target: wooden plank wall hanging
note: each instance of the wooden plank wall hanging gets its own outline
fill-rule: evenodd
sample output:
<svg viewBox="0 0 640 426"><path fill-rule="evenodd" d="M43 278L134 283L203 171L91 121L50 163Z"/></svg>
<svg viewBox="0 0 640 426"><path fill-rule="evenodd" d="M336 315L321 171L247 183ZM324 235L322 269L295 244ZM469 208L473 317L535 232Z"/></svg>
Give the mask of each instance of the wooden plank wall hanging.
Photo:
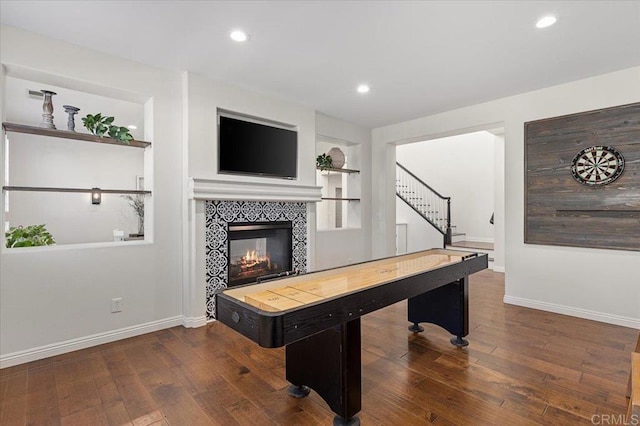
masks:
<svg viewBox="0 0 640 426"><path fill-rule="evenodd" d="M640 251L640 103L626 105L529 122L525 123L525 243L534 244L600 248Z"/></svg>

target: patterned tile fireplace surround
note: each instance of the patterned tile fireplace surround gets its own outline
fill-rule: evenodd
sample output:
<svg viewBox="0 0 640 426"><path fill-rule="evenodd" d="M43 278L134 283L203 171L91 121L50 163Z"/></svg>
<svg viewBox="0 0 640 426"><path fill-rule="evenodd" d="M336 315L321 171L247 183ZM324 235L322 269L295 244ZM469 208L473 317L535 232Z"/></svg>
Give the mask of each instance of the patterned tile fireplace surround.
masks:
<svg viewBox="0 0 640 426"><path fill-rule="evenodd" d="M206 312L207 320L215 319L215 293L222 289L227 287L229 259L228 246L228 224L235 223L271 222L291 221L292 225L292 269L307 272L307 202L266 201L205 200L205 218L206 246L205 250L206 264Z"/></svg>
<svg viewBox="0 0 640 426"><path fill-rule="evenodd" d="M215 293L227 287L229 258L228 247L228 223L278 222L287 221L291 222L292 268L305 272L311 267L308 256L313 251L308 238L315 224L309 222L309 213L316 210L314 203L321 201L321 187L303 184L307 180L314 182L314 174L298 181L251 181L243 179L190 178L188 182L188 198L190 202L190 244L191 257L197 259L189 273L191 266L186 267L189 277L186 293L195 297L191 299L187 298L191 315L189 324L200 324L216 318ZM196 214L198 203L202 203L202 216Z"/></svg>

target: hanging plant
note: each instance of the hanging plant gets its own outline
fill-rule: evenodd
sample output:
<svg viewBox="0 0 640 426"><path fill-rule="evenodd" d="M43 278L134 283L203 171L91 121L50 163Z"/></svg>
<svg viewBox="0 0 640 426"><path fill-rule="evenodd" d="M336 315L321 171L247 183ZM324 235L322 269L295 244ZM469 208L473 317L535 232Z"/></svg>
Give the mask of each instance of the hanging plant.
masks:
<svg viewBox="0 0 640 426"><path fill-rule="evenodd" d="M113 125L114 117L109 117L103 116L99 113L94 115L90 114L82 118L83 126L93 134L100 137L104 137L106 133L110 137L123 143L129 144L133 137L127 128L119 126Z"/></svg>

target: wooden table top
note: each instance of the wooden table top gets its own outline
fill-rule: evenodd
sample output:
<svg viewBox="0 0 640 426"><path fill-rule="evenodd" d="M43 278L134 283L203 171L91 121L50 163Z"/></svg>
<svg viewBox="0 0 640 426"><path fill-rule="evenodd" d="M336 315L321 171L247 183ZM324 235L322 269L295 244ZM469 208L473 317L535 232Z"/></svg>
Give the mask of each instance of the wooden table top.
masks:
<svg viewBox="0 0 640 426"><path fill-rule="evenodd" d="M432 249L343 267L251 285L225 290L224 294L268 312L280 312L383 284L459 262L473 253L439 249Z"/></svg>

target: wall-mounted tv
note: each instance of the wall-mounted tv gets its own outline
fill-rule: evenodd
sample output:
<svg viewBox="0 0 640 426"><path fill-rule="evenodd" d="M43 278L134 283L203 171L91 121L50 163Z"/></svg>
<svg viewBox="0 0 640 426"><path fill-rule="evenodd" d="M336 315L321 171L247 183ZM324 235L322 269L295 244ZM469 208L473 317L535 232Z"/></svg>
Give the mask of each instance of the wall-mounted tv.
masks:
<svg viewBox="0 0 640 426"><path fill-rule="evenodd" d="M291 179L297 178L297 131L273 125L259 123L223 115L218 115L219 173L255 175Z"/></svg>

